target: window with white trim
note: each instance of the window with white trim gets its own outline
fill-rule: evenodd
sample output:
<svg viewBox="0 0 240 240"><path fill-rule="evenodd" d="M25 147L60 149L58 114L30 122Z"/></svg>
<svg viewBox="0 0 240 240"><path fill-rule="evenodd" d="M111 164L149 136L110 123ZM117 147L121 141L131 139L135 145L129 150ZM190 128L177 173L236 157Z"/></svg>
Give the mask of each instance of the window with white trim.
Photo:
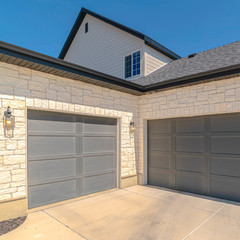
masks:
<svg viewBox="0 0 240 240"><path fill-rule="evenodd" d="M140 51L137 51L125 57L125 78L127 78L135 76L140 75Z"/></svg>

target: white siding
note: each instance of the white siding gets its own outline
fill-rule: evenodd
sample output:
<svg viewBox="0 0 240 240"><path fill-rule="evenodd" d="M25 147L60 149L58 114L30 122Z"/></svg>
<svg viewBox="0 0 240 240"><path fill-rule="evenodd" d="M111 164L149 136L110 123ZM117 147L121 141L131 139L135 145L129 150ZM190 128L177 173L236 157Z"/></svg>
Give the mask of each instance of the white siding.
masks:
<svg viewBox="0 0 240 240"><path fill-rule="evenodd" d="M145 76L149 74L167 63L171 61L171 59L157 51L148 46L146 46L145 49Z"/></svg>
<svg viewBox="0 0 240 240"><path fill-rule="evenodd" d="M111 25L104 22L89 15L86 15L64 59L64 60L92 69L111 75L121 78L124 78L124 57L129 54L136 51L141 50L141 75L144 76L144 65L143 61L144 55L144 48L145 46L144 41ZM89 31L85 34L85 23L88 22Z"/></svg>

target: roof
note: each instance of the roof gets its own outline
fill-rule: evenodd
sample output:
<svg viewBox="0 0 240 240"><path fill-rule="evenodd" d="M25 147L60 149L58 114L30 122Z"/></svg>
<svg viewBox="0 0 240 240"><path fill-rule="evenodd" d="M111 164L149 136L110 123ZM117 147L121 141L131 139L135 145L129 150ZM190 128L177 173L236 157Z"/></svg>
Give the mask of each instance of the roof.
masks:
<svg viewBox="0 0 240 240"><path fill-rule="evenodd" d="M104 87L136 95L141 95L150 91L154 91L171 87L208 80L208 81L225 77L240 75L240 41L207 51L198 54L192 58L185 58L170 62L150 75L133 81L128 81L99 72L56 58L23 48L4 42L0 41L0 62L4 62L55 75Z"/></svg>
<svg viewBox="0 0 240 240"><path fill-rule="evenodd" d="M229 44L206 51L197 54L190 58L188 57L182 58L168 63L162 67L145 77L134 80L133 82L137 83L144 86L162 83L165 83L169 81L178 80L183 78L187 79L189 77L197 76L212 72L217 71L223 70L230 67L234 69L234 66L239 67L240 61L240 41Z"/></svg>
<svg viewBox="0 0 240 240"><path fill-rule="evenodd" d="M60 60L61 59L65 59L64 58L69 48L83 21L86 14L88 14L94 17L122 30L139 38L143 40L144 40L145 44L164 54L165 55L174 60L180 58L180 56L170 50L159 43L155 41L149 37L139 32L132 29L112 20L100 15L85 8L82 8L74 24L66 41L59 55Z"/></svg>

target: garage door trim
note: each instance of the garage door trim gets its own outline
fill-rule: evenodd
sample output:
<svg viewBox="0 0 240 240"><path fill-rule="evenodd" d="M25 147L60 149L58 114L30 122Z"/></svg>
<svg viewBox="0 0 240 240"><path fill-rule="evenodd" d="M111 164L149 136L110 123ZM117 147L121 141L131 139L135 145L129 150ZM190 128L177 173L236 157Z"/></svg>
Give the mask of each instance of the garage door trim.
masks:
<svg viewBox="0 0 240 240"><path fill-rule="evenodd" d="M121 168L120 155L121 151L120 136L120 128L121 120L119 117L109 116L95 115L78 113L72 112L58 111L45 109L41 109L28 107L26 113L26 129L28 129L28 125L27 123L29 111L56 113L70 115L74 115L77 117L93 117L97 118L116 119L116 134L106 133L105 135L109 137L115 137L116 141L116 150L115 154L116 160L116 165L115 169L110 169L96 173L81 174L87 179L90 176L100 175L104 173L116 173L115 178L116 188L121 188ZM67 132L63 132L59 134L55 134L55 136L75 136L88 137L97 136L101 137L101 133L91 133L75 134ZM42 133L40 134L33 131L26 131L26 152L27 154L28 148L28 144L27 144L29 136L34 135L44 136L48 135L48 132ZM52 160L55 158L53 157L32 157L27 155L26 153L27 162L34 160L43 159L48 160L48 158ZM99 153L95 154L96 153L87 152L81 155L85 157L91 157L100 156L103 154ZM78 174L76 177L64 178L53 180L53 182L57 182L63 179L69 180L81 177ZM27 198L29 201L29 186L28 188L29 183L28 176L26 180L27 188ZM66 157L68 158L72 156L77 156L75 155L71 155L67 154L59 157L63 159ZM113 152L104 152L104 156L107 155L113 155ZM49 135L53 136L50 132ZM60 159L57 156L56 159ZM30 182L31 185L34 182ZM29 209L29 204L28 207Z"/></svg>
<svg viewBox="0 0 240 240"><path fill-rule="evenodd" d="M211 175L206 174L206 172L192 172L192 166L190 167L189 174L198 175L199 177L204 176L206 183L206 192L201 194L215 196L227 199L231 198L239 199L239 195L237 196L234 186L238 185L233 181L237 180L239 185L240 174L234 170L235 165L239 167L239 150L236 150L237 143L239 142L240 129L239 124L240 113L220 113L218 114L190 116L174 117L162 118L144 119L143 124L143 140L144 138L143 147L143 180L144 184L148 184L148 160L148 154L150 150L148 147L148 142L150 131L148 134L148 122L152 120L172 120L171 126L181 122L181 119L197 119L203 121L202 128L202 132L201 136L205 138L204 148L199 156L204 156L202 169ZM177 161L177 157L182 154L187 156L185 152L179 153L173 144L173 148L167 150L171 152L170 156L174 156L171 161L171 168L173 163L175 168ZM155 164L151 168L153 171L155 167L159 168L159 173L163 171L165 165L160 162L156 159L151 162ZM225 185L231 188L227 191L219 192L219 189L216 184L222 181L226 181ZM152 148L151 155L154 156L154 149L158 150L162 159L162 154L164 148L155 147L154 141L152 141L151 148ZM177 128L174 128L174 130L171 134L172 137L182 135L188 135L183 129L179 133ZM169 168L169 172L179 172L174 178L178 176L182 169L173 168L175 169ZM159 129L159 136L163 136L165 131ZM190 130L189 134L195 136L197 135L194 129L193 133ZM232 164L224 167L218 164ZM156 128L154 121L152 127L152 130ZM178 150L182 150L183 142L181 142L181 148ZM233 141L231 144L226 144L226 142ZM185 173L186 173L186 166L183 165ZM151 139L153 139L155 135L151 135ZM215 150L212 144L216 145ZM175 184L177 185L176 179L174 179ZM212 164L216 165L212 169ZM185 125L188 124L184 121L183 121ZM229 137L229 141L225 138ZM176 137L174 141L177 142ZM217 139L219 141L214 143ZM232 148L232 145L236 147ZM211 176L211 182L209 181ZM224 146L222 149L221 145ZM160 165L156 164L160 163ZM227 185L232 184L234 185Z"/></svg>

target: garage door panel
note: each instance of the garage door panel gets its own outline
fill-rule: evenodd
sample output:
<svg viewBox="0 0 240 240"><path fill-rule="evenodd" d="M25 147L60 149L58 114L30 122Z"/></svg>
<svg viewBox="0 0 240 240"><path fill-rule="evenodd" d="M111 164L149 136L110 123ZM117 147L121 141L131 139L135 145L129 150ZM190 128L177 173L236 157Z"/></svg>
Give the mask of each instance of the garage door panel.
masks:
<svg viewBox="0 0 240 240"><path fill-rule="evenodd" d="M176 139L176 151L179 152L200 153L203 153L204 149L204 137L202 136L177 136Z"/></svg>
<svg viewBox="0 0 240 240"><path fill-rule="evenodd" d="M158 133L163 134L170 133L171 131L171 122L167 119L165 120L153 120L149 122L149 126L148 130L149 134L156 134Z"/></svg>
<svg viewBox="0 0 240 240"><path fill-rule="evenodd" d="M29 182L35 181L34 182L53 180L56 179L67 178L76 176L76 172L77 158L66 158L64 159L44 160L36 161L32 161L28 163L29 169L31 169L28 173L28 178Z"/></svg>
<svg viewBox="0 0 240 240"><path fill-rule="evenodd" d="M112 170L116 168L116 159L115 155L103 155L99 156L93 156L83 157L83 170L84 174L95 173L102 172L100 171Z"/></svg>
<svg viewBox="0 0 240 240"><path fill-rule="evenodd" d="M115 145L116 145L115 141L115 137L104 136L100 137L96 136L92 136L90 137L86 137L85 136L83 145L84 153L88 153L103 152L115 152Z"/></svg>
<svg viewBox="0 0 240 240"><path fill-rule="evenodd" d="M153 168L149 168L148 173L148 184L153 185L159 186L161 187L165 187L169 188L171 183L171 171L165 169Z"/></svg>
<svg viewBox="0 0 240 240"><path fill-rule="evenodd" d="M116 131L116 119L103 118L91 117L87 117L87 115L84 119L84 132L91 133L100 133L98 132L105 133L113 133L113 135Z"/></svg>
<svg viewBox="0 0 240 240"><path fill-rule="evenodd" d="M190 192L203 194L206 192L205 185L205 178L199 174L195 174L189 173L183 172L185 173L178 172L175 177L176 181L176 189L186 191L190 191Z"/></svg>
<svg viewBox="0 0 240 240"><path fill-rule="evenodd" d="M76 138L74 137L62 137L42 136L28 136L28 155L31 156L45 156L64 155L68 155L75 154L76 152Z"/></svg>
<svg viewBox="0 0 240 240"><path fill-rule="evenodd" d="M200 173L204 172L204 168L206 160L203 156L196 155L192 155L192 154L190 155L176 155L176 169L179 170L185 171L196 172Z"/></svg>
<svg viewBox="0 0 240 240"><path fill-rule="evenodd" d="M74 133L76 128L75 117L71 115L55 113L52 113L40 111L29 111L28 114L28 131L39 132L50 132L48 131L55 132L70 132Z"/></svg>
<svg viewBox="0 0 240 240"><path fill-rule="evenodd" d="M116 177L116 173L107 173L105 174L97 175L84 178L83 181L83 187L84 185L83 192L85 194L89 194L94 193L100 191L107 190L116 187L116 184L114 184L114 180Z"/></svg>
<svg viewBox="0 0 240 240"><path fill-rule="evenodd" d="M211 196L229 199L231 200L240 201L240 190L239 192L240 186L240 180L239 178L221 177L216 176L212 176L211 181Z"/></svg>
<svg viewBox="0 0 240 240"><path fill-rule="evenodd" d="M204 119L200 118L184 118L182 119L176 119L176 133L200 133L204 131Z"/></svg>
<svg viewBox="0 0 240 240"><path fill-rule="evenodd" d="M38 185L29 187L28 192L29 206L31 206L31 208L37 207L48 204L53 203L58 201L62 201L67 199L76 197L76 186L77 188L76 180L68 180L70 181L65 181L50 183L42 185Z"/></svg>
<svg viewBox="0 0 240 240"><path fill-rule="evenodd" d="M224 157L211 157L210 162L211 160L211 174L228 176L239 177L240 177L240 158L231 158L230 156L226 156Z"/></svg>
<svg viewBox="0 0 240 240"><path fill-rule="evenodd" d="M170 151L172 150L172 146L171 137L165 136L158 136L160 137L155 137L149 138L149 149L153 151Z"/></svg>
<svg viewBox="0 0 240 240"><path fill-rule="evenodd" d="M240 118L239 114L230 114L230 116L227 115L223 116L224 115L210 117L210 131L213 133L233 132L240 132L240 128L239 121L240 123Z"/></svg>
<svg viewBox="0 0 240 240"><path fill-rule="evenodd" d="M210 149L211 153L216 154L238 154L239 156L240 152L240 136L213 136L211 137L210 138Z"/></svg>
<svg viewBox="0 0 240 240"><path fill-rule="evenodd" d="M149 167L152 168L159 168L170 169L171 165L172 154L163 153L156 151L152 151L149 155Z"/></svg>

